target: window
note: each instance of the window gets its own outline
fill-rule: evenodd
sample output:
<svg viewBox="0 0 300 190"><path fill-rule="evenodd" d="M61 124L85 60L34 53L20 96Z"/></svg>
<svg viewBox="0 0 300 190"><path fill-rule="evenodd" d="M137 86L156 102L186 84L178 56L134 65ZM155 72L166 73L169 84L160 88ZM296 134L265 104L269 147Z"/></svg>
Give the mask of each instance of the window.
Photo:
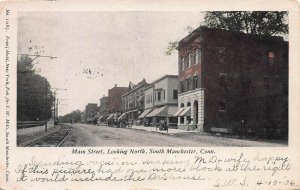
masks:
<svg viewBox="0 0 300 190"><path fill-rule="evenodd" d="M163 90L163 100L165 100L165 90Z"/></svg>
<svg viewBox="0 0 300 190"><path fill-rule="evenodd" d="M161 92L158 92L157 95L158 96L157 99L159 102L161 99Z"/></svg>
<svg viewBox="0 0 300 190"><path fill-rule="evenodd" d="M225 111L226 109L225 101L220 101L219 104L219 111Z"/></svg>
<svg viewBox="0 0 300 190"><path fill-rule="evenodd" d="M196 63L194 64L200 64L201 62L201 51L202 50L198 49L196 51Z"/></svg>
<svg viewBox="0 0 300 190"><path fill-rule="evenodd" d="M226 85L227 75L226 73L220 73L219 79L220 85L225 86Z"/></svg>
<svg viewBox="0 0 300 190"><path fill-rule="evenodd" d="M175 88L173 91L173 99L178 99L178 92Z"/></svg>
<svg viewBox="0 0 300 190"><path fill-rule="evenodd" d="M185 67L185 58L181 58L181 71L184 71Z"/></svg>
<svg viewBox="0 0 300 190"><path fill-rule="evenodd" d="M190 86L189 79L186 79L187 89L187 91L190 90Z"/></svg>
<svg viewBox="0 0 300 190"><path fill-rule="evenodd" d="M193 52L193 65L196 65L197 63L196 57L197 55L197 50Z"/></svg>
<svg viewBox="0 0 300 190"><path fill-rule="evenodd" d="M180 92L183 93L184 92L184 88L183 81L180 81Z"/></svg>
<svg viewBox="0 0 300 190"><path fill-rule="evenodd" d="M189 56L185 57L185 69L188 68L189 68Z"/></svg>
<svg viewBox="0 0 300 190"><path fill-rule="evenodd" d="M270 86L269 81L269 77L264 77L263 80L263 86L264 90L269 90Z"/></svg>
<svg viewBox="0 0 300 190"><path fill-rule="evenodd" d="M188 58L188 68L190 68L192 64L192 57L191 53L189 53Z"/></svg>
<svg viewBox="0 0 300 190"><path fill-rule="evenodd" d="M194 78L194 87L195 89L198 88L198 76L197 74Z"/></svg>
<svg viewBox="0 0 300 190"><path fill-rule="evenodd" d="M274 60L275 56L274 52L269 52L268 55L268 60L267 64L269 65L273 65L274 64Z"/></svg>

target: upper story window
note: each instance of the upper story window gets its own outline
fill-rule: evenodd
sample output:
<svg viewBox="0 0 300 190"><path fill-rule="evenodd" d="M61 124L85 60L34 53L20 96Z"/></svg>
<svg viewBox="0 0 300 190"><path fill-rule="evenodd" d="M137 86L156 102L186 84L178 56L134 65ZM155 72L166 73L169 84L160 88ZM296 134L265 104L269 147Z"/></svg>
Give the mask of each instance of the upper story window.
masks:
<svg viewBox="0 0 300 190"><path fill-rule="evenodd" d="M273 65L274 64L274 60L275 56L274 52L268 52L268 60L267 64L269 65Z"/></svg>
<svg viewBox="0 0 300 190"><path fill-rule="evenodd" d="M157 95L157 101L160 101L161 99L161 92L158 92Z"/></svg>
<svg viewBox="0 0 300 190"><path fill-rule="evenodd" d="M185 57L181 58L181 71L184 71L185 67L185 58L183 58Z"/></svg>
<svg viewBox="0 0 300 190"><path fill-rule="evenodd" d="M178 92L175 88L173 91L173 99L178 99Z"/></svg>
<svg viewBox="0 0 300 190"><path fill-rule="evenodd" d="M188 58L188 68L190 68L192 64L192 53L189 53Z"/></svg>
<svg viewBox="0 0 300 190"><path fill-rule="evenodd" d="M192 55L192 64L194 65L198 64L197 63L196 59L197 51L194 51Z"/></svg>
<svg viewBox="0 0 300 190"><path fill-rule="evenodd" d="M189 68L189 56L186 56L185 59L185 69L188 68Z"/></svg>
<svg viewBox="0 0 300 190"><path fill-rule="evenodd" d="M183 81L180 81L180 82L179 86L180 84L179 88L181 93L185 92L184 91L184 86Z"/></svg>
<svg viewBox="0 0 300 190"><path fill-rule="evenodd" d="M224 86L225 85L226 85L227 78L227 74L225 73L220 73L219 77L219 81L220 85Z"/></svg>
<svg viewBox="0 0 300 190"><path fill-rule="evenodd" d="M196 60L195 64L201 64L201 49L197 49L196 52Z"/></svg>
<svg viewBox="0 0 300 190"><path fill-rule="evenodd" d="M198 81L198 75L194 76L194 86L195 90L197 88L199 88Z"/></svg>
<svg viewBox="0 0 300 190"><path fill-rule="evenodd" d="M226 106L225 101L220 101L219 104L219 111L226 111Z"/></svg>
<svg viewBox="0 0 300 190"><path fill-rule="evenodd" d="M162 91L163 95L163 100L165 100L165 90Z"/></svg>
<svg viewBox="0 0 300 190"><path fill-rule="evenodd" d="M187 80L186 78L187 90L189 90L191 89L191 82L189 77Z"/></svg>

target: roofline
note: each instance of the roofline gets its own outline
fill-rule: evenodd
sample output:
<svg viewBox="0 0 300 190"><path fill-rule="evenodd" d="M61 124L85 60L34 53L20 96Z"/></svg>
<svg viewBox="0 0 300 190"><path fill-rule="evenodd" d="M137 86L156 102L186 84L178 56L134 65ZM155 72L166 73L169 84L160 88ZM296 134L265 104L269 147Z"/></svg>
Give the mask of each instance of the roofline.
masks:
<svg viewBox="0 0 300 190"><path fill-rule="evenodd" d="M152 82L152 84L153 84L165 78L178 78L178 75L167 75L169 74L165 75L159 78Z"/></svg>
<svg viewBox="0 0 300 190"><path fill-rule="evenodd" d="M121 97L125 96L138 89L141 87L146 86L147 86L151 83L147 83L146 81L146 83L139 86L135 88L128 92L127 92L121 96Z"/></svg>
<svg viewBox="0 0 300 190"><path fill-rule="evenodd" d="M178 42L178 45L177 50L181 48L185 44L192 39L198 35L202 32L204 32L210 30L221 32L225 32L233 34L240 35L243 37L247 36L249 37L258 38L256 39L262 38L266 40L279 40L283 42L287 42L282 38L284 37L278 36L272 36L257 34L248 34L243 32L237 31L232 31L224 29L216 28L212 28L205 26L199 26L199 27L189 34L183 38Z"/></svg>
<svg viewBox="0 0 300 190"><path fill-rule="evenodd" d="M149 86L146 87L145 90L150 89L148 88L154 87L154 84L152 83L150 83Z"/></svg>

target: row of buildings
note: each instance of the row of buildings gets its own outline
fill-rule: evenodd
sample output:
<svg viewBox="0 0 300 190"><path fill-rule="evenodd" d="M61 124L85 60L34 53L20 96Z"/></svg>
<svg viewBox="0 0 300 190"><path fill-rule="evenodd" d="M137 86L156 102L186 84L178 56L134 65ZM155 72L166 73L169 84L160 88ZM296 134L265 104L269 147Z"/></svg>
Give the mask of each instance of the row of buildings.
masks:
<svg viewBox="0 0 300 190"><path fill-rule="evenodd" d="M282 37L261 36L204 27L200 27L178 42L178 75L165 75L149 84L144 80L135 85L130 82L128 87L114 87L108 91L108 97L100 98L100 107L93 106L97 111L97 115L100 120L109 117L116 119L126 119L138 125L154 125L161 120L166 120L169 126L175 126L180 129L213 132L233 133L241 131L249 133L263 134L267 133L287 136L288 128L288 42L284 41ZM86 111L89 115L88 105Z"/></svg>

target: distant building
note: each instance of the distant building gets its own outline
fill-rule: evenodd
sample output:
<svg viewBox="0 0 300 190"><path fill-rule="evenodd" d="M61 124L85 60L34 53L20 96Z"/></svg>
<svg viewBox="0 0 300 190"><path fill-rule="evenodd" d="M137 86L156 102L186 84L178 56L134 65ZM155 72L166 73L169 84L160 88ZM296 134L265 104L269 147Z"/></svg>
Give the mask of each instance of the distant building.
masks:
<svg viewBox="0 0 300 190"><path fill-rule="evenodd" d="M172 116L178 111L178 92L177 88L178 84L178 75L166 75L156 80L147 87L144 92L145 96L144 100L145 104L145 109L143 113L138 117L143 120L145 125L150 125L154 126L158 124L161 119L167 122L168 126L177 126L177 117Z"/></svg>
<svg viewBox="0 0 300 190"><path fill-rule="evenodd" d="M129 84L128 91L122 96L123 112L122 116L120 117L123 119L129 120L131 122L137 122L134 124L139 124L141 123L137 123L138 117L143 111L144 109L144 92L145 88L149 85L144 78L142 81L135 85L134 84L130 82Z"/></svg>
<svg viewBox="0 0 300 190"><path fill-rule="evenodd" d="M108 113L110 114L107 120L114 120L114 122L118 118L122 111L122 95L126 93L128 89L127 87L117 87L117 85L116 84L113 88L108 90Z"/></svg>
<svg viewBox="0 0 300 190"><path fill-rule="evenodd" d="M99 111L100 115L103 115L108 113L108 96L102 96L104 97L100 98L100 110Z"/></svg>
<svg viewBox="0 0 300 190"><path fill-rule="evenodd" d="M284 41L282 37L271 37L256 35L252 35L218 29L212 29L204 27L200 27L194 31L179 42L178 48L179 100L178 125L180 129L192 130L197 128L200 131L231 132L242 131L250 133L265 134L287 135L288 117L288 43Z"/></svg>
<svg viewBox="0 0 300 190"><path fill-rule="evenodd" d="M95 103L89 103L88 105L87 103L85 110L85 115L84 113L85 117L85 122L91 122L94 118L96 114L97 110L97 104Z"/></svg>
<svg viewBox="0 0 300 190"><path fill-rule="evenodd" d="M105 122L105 121L108 116L108 96L104 96L104 94L102 98L100 98L100 103L98 115L98 123L100 123Z"/></svg>

